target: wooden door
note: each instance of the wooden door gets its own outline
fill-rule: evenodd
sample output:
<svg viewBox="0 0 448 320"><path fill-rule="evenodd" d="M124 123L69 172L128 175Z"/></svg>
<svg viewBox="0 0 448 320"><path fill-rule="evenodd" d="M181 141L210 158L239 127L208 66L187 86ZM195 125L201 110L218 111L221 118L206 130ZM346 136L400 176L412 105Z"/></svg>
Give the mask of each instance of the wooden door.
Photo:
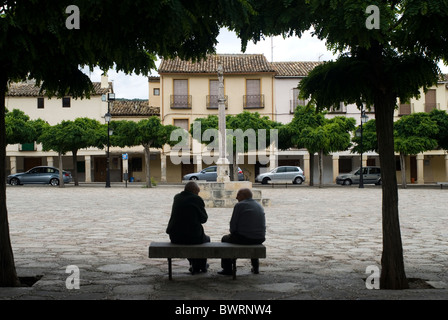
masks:
<svg viewBox="0 0 448 320"><path fill-rule="evenodd" d="M97 182L105 182L106 180L106 175L107 159L104 157L99 157L94 159L94 181Z"/></svg>

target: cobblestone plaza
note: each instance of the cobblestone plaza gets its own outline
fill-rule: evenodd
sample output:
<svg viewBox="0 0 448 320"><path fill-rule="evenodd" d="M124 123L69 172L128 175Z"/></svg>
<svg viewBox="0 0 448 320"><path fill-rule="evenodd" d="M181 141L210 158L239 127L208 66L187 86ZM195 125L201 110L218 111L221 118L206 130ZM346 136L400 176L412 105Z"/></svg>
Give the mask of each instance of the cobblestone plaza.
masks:
<svg viewBox="0 0 448 320"><path fill-rule="evenodd" d="M264 198L270 198L271 205L265 208L267 225L267 259L260 259L260 275L250 273L250 260L238 259L237 280L216 274L220 269L220 259L209 259L209 272L196 275L189 274L187 260L173 259L173 281L168 280L166 259L148 259L148 245L153 241L169 241L165 232L174 195L183 189L182 185L162 185L149 189L136 184L113 184L110 189L98 184L87 184L76 187L69 185L64 188L24 186L6 188L10 232L17 272L20 277L42 275L41 279L31 287L17 288L0 288L0 299L7 300L36 299L76 299L91 300L108 299L169 300L173 299L212 300L238 300L415 299L448 299L448 221L447 208L448 190L432 187L411 187L399 190L400 221L407 278L425 279L432 287L428 289L386 290L367 289L365 280L370 274L365 271L371 266L380 268L382 245L381 201L382 195L381 187L371 186L364 188L335 186L321 188L304 186L284 187L260 187ZM204 228L213 241L219 241L228 231L232 208L207 208L209 219ZM75 266L79 271L79 288L70 289L69 279L72 275L69 266Z"/></svg>

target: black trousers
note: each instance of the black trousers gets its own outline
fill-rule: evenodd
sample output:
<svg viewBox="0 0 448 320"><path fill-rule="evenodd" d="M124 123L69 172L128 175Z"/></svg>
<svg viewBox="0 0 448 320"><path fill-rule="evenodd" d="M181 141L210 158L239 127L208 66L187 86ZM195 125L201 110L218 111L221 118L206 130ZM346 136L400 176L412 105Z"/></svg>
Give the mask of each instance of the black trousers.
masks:
<svg viewBox="0 0 448 320"><path fill-rule="evenodd" d="M190 264L192 269L191 271L194 273L198 272L203 271L205 272L207 269L207 259L196 259L188 258L188 260ZM205 235L204 234L203 243L206 243L211 241L209 236Z"/></svg>
<svg viewBox="0 0 448 320"><path fill-rule="evenodd" d="M229 234L223 236L221 242L224 242L236 244L242 244L249 245L262 244L265 240L265 238L259 239L251 239L238 234ZM232 259L222 259L221 262L221 266L225 272L229 272L229 274L232 270ZM254 269L258 270L259 264L259 259L251 259L251 263Z"/></svg>

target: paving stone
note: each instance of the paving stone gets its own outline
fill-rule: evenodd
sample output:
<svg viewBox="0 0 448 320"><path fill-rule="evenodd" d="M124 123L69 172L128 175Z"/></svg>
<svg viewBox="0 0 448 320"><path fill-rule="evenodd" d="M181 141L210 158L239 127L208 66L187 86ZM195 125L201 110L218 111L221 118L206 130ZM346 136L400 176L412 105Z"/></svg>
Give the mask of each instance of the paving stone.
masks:
<svg viewBox="0 0 448 320"><path fill-rule="evenodd" d="M19 276L44 275L32 288L0 288L0 300L76 300L119 299L128 300L151 299L155 300L212 299L222 300L319 299L415 299L448 299L448 256L448 234L445 229L447 191L428 188L410 188L399 191L400 219L407 277L424 279L438 289L402 290L368 290L365 284L366 268L371 265L380 266L382 245L381 206L381 187L352 188L340 187L310 188L304 185L290 188L267 188L256 186L271 203L265 207L267 226L267 259L260 259L260 275L250 273L249 259L238 259L237 280L216 274L220 269L220 259L209 259L210 268L208 273L193 276L188 271L188 262L184 259L173 259L173 281L168 281L168 268L166 259L148 259L147 254L150 241L169 241L165 230L169 219L173 196L183 189L183 185L162 185L150 189L133 186L125 188L115 184L106 190L101 183L77 187L51 188L28 186L7 188L7 203L12 247ZM223 235L228 233L232 208L207 208L209 218L204 228L213 241L220 241ZM67 265L77 265L80 270L80 289L66 289L66 280L69 274L65 273ZM34 198L32 208L23 198ZM355 204L353 200L363 198Z"/></svg>

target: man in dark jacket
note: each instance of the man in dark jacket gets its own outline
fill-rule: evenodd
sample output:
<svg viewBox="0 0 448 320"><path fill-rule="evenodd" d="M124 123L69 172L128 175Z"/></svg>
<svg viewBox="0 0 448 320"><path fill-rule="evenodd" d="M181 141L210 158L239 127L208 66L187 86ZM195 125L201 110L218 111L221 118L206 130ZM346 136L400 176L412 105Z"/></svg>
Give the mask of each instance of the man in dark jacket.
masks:
<svg viewBox="0 0 448 320"><path fill-rule="evenodd" d="M252 198L253 196L251 190L246 188L244 188L239 190L236 197L238 201L234 208L230 222L230 234L223 236L221 241L236 244L247 244L251 245L256 244L262 244L265 240L266 225L265 224L265 213L262 206ZM221 265L223 270L217 273L224 275L232 275L231 267L232 263L232 259L222 259ZM251 259L253 273L258 274L259 272L259 259Z"/></svg>
<svg viewBox="0 0 448 320"><path fill-rule="evenodd" d="M184 191L176 195L175 195L172 207L171 216L166 231L169 235L171 242L177 244L200 244L210 242L210 237L205 234L202 224L207 222L208 217L203 199L199 195L200 189L197 183L190 181L185 186ZM207 259L188 259L191 265L190 270L192 273L205 272L207 271Z"/></svg>

